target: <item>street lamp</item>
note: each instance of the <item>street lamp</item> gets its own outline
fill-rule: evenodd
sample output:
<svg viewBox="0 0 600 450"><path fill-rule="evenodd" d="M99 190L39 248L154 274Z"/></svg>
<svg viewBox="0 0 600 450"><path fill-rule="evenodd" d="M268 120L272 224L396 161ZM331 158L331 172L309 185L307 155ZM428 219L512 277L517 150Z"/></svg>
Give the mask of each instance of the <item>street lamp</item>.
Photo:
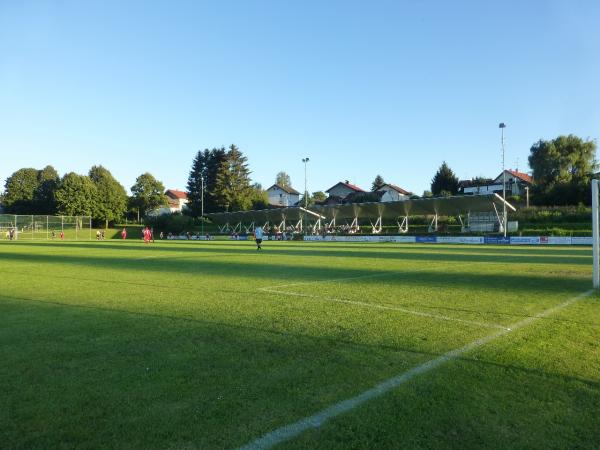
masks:
<svg viewBox="0 0 600 450"><path fill-rule="evenodd" d="M308 157L301 159L304 164L304 201L304 205L306 209L307 207L307 164L310 160L309 157Z"/></svg>
<svg viewBox="0 0 600 450"><path fill-rule="evenodd" d="M499 127L501 130L501 137L502 159L502 165L503 187L503 225L504 237L508 236L507 235L507 220L506 197L506 181L505 162L505 158L504 135L504 128L506 128L505 123L500 123Z"/></svg>

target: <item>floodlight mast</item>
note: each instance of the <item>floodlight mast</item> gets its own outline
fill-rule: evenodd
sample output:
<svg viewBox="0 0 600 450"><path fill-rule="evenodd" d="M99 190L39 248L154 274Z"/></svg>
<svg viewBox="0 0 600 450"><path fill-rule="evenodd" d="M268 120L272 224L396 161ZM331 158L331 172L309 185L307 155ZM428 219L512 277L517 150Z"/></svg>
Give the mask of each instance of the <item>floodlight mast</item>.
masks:
<svg viewBox="0 0 600 450"><path fill-rule="evenodd" d="M307 209L307 204L308 200L307 195L307 164L310 160L309 157L306 157L301 160L304 164L304 208Z"/></svg>
<svg viewBox="0 0 600 450"><path fill-rule="evenodd" d="M504 124L503 122L498 125L501 130L501 137L502 159L502 165L503 187L503 229L504 237L508 236L507 235L507 220L506 197L506 182L505 159L504 134L504 128L506 128L505 122Z"/></svg>
<svg viewBox="0 0 600 450"><path fill-rule="evenodd" d="M304 207L307 208L307 181L307 163L311 160L307 157L302 159L302 161L304 164Z"/></svg>

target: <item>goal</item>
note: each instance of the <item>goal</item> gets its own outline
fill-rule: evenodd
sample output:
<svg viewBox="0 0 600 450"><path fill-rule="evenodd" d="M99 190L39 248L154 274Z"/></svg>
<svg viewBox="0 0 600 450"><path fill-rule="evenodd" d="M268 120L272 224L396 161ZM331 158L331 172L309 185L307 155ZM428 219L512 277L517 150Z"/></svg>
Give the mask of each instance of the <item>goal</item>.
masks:
<svg viewBox="0 0 600 450"><path fill-rule="evenodd" d="M0 214L0 239L27 240L33 240L42 239L46 240L59 239L61 234L65 240L91 240L92 236L91 217L85 216L12 215Z"/></svg>
<svg viewBox="0 0 600 450"><path fill-rule="evenodd" d="M600 246L599 201L599 186L600 180L593 179L592 182L592 227L593 235L592 233L593 251L593 284L594 288L600 288Z"/></svg>

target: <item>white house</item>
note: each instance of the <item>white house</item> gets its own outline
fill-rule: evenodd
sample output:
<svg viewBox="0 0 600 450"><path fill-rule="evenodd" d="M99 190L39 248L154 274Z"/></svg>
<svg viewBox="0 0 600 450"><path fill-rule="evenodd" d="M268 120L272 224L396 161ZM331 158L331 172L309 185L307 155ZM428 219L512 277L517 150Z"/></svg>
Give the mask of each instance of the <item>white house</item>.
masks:
<svg viewBox="0 0 600 450"><path fill-rule="evenodd" d="M531 176L525 173L520 172L516 170L505 170L507 196L518 195L525 195L525 188L529 188L532 184L533 180ZM502 185L503 177L503 172L494 180L494 183Z"/></svg>
<svg viewBox="0 0 600 450"><path fill-rule="evenodd" d="M460 186L462 190L463 194L469 195L478 194L489 194L496 193L501 194L503 190L503 176L505 173L506 181L506 196L525 195L525 190L531 186L533 181L531 176L525 173L516 170L506 169L505 171L499 174L496 178L485 183L479 183L475 184L470 180L465 180L460 182Z"/></svg>
<svg viewBox="0 0 600 450"><path fill-rule="evenodd" d="M186 192L181 191L173 189L170 189L165 192L165 194L168 200L169 207L172 213L178 212L182 212L183 208L187 205L188 201L188 197Z"/></svg>
<svg viewBox="0 0 600 450"><path fill-rule="evenodd" d="M148 215L155 216L166 214L178 213L182 212L184 208L187 208L188 198L186 192L181 191L173 189L170 189L164 192L167 199L167 205L163 207L157 209L148 213Z"/></svg>
<svg viewBox="0 0 600 450"><path fill-rule="evenodd" d="M277 206L284 206L284 207L296 205L300 199L300 193L291 187L287 186L283 186L278 184L274 184L265 191L268 193L269 204Z"/></svg>
<svg viewBox="0 0 600 450"><path fill-rule="evenodd" d="M396 185L387 183L378 188L376 192L380 192L383 193L381 197L381 202L399 201L408 200L412 194Z"/></svg>
<svg viewBox="0 0 600 450"><path fill-rule="evenodd" d="M351 184L347 180L344 182L339 182L324 192L327 192L330 198L333 197L337 197L341 199L345 199L348 195L356 193L364 193L365 191L359 187Z"/></svg>

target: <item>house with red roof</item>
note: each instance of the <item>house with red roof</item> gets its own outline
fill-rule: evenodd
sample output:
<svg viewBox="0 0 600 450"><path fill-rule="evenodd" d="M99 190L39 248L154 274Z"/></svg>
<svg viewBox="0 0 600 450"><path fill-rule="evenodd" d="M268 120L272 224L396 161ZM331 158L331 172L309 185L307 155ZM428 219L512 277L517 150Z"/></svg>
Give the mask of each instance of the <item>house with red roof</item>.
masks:
<svg viewBox="0 0 600 450"><path fill-rule="evenodd" d="M412 194L411 192L407 191L400 187L396 185L389 183L385 183L374 192L382 193L381 202L399 201L408 200Z"/></svg>
<svg viewBox="0 0 600 450"><path fill-rule="evenodd" d="M359 187L352 184L347 180L344 182L339 182L324 192L326 192L331 199L335 197L342 200L352 194L365 193L365 191Z"/></svg>
<svg viewBox="0 0 600 450"><path fill-rule="evenodd" d="M167 200L167 204L164 206L155 210L147 212L148 215L153 216L157 216L166 214L181 213L185 207L187 209L187 204L189 200L186 192L174 189L167 189L164 194Z"/></svg>
<svg viewBox="0 0 600 450"><path fill-rule="evenodd" d="M165 191L165 196L167 197L169 209L170 209L171 213L182 212L183 208L187 205L188 201L188 197L186 192L174 189L169 189Z"/></svg>
<svg viewBox="0 0 600 450"><path fill-rule="evenodd" d="M462 193L466 195L483 194L488 194L495 193L502 194L503 188L503 178L505 175L506 189L506 196L525 195L527 189L529 189L533 182L532 177L528 174L507 168L505 171L500 173L496 178L488 180L481 179L475 180L463 180L459 182L459 186Z"/></svg>

